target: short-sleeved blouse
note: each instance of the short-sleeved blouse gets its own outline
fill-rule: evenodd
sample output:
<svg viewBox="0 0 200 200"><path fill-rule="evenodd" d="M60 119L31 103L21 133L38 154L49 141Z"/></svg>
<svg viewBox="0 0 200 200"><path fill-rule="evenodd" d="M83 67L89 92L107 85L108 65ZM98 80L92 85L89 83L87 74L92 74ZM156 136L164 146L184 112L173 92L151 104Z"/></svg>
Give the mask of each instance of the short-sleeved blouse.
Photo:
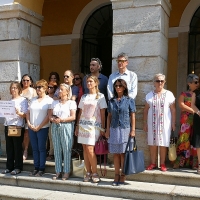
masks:
<svg viewBox="0 0 200 200"><path fill-rule="evenodd" d="M46 97L39 102L37 97L32 98L29 108L30 112L30 123L35 126L39 126L43 121L48 114L48 110L51 109L51 105L53 101L53 99L47 95L46 96ZM43 128L49 127L49 122L42 127Z"/></svg>
<svg viewBox="0 0 200 200"><path fill-rule="evenodd" d="M60 100L54 100L51 106L51 109L53 109L53 115L55 115L60 118L62 118L60 119L66 118L70 116L70 110L76 110L77 108L76 102L72 100L69 100L67 101L63 104L58 101Z"/></svg>
<svg viewBox="0 0 200 200"><path fill-rule="evenodd" d="M19 109L21 111L19 112L26 113L27 113L28 107L28 102L25 98L20 96L20 97L15 99L11 99L11 102L12 100L15 104L15 108ZM23 118L18 115L15 116L17 117L11 118L5 118L5 122L4 125L6 126L10 125L14 125L24 127L24 118Z"/></svg>

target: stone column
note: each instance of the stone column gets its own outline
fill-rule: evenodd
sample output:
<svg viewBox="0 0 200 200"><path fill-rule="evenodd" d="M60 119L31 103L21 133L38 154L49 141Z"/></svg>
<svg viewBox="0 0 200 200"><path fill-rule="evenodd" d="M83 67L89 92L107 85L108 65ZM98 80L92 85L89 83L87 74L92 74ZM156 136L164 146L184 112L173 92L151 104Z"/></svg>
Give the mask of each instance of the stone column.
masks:
<svg viewBox="0 0 200 200"><path fill-rule="evenodd" d="M10 99L9 88L11 81L20 81L22 75L26 73L31 75L34 80L38 80L40 76L40 34L43 18L42 16L26 8L19 4L13 4L9 5L4 5L0 6L0 72L0 93L2 100L6 100ZM5 140L3 130L1 126L0 132L3 154L5 154Z"/></svg>
<svg viewBox="0 0 200 200"><path fill-rule="evenodd" d="M153 85L152 81L153 77L156 73L161 73L166 74L167 70L168 44L168 40L169 18L171 6L169 0L111 0L113 8L113 53L112 51L113 59L112 71L117 71L116 59L118 54L124 52L128 54L129 58L129 70L133 70L138 76L139 83L138 84L138 94L136 100L137 111L136 116L136 136L138 147L138 149L143 150L145 154L145 163L148 164L150 158L149 151L146 140L146 133L142 132L143 122L143 109L145 101L144 100L146 94L153 89Z"/></svg>

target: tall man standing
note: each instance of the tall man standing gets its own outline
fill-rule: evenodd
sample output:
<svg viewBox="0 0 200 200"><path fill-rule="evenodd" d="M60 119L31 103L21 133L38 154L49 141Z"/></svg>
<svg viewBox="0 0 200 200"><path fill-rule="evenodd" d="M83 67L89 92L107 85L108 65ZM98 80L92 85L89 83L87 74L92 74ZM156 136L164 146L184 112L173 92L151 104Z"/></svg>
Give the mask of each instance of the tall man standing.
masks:
<svg viewBox="0 0 200 200"><path fill-rule="evenodd" d="M102 64L99 58L92 58L90 64L90 70L91 74L90 75L96 76L98 78L99 82L100 83L98 87L101 93L103 93L106 99L107 99L107 88L108 78L104 75L100 73L100 72L102 68ZM87 77L85 76L83 80L83 86L84 94L87 94L89 91L87 87L87 85L86 81Z"/></svg>
<svg viewBox="0 0 200 200"><path fill-rule="evenodd" d="M108 99L110 100L113 96L113 84L115 81L116 80L120 78L121 79L125 80L127 84L129 97L135 99L135 98L137 94L137 87L138 79L136 73L133 72L127 69L128 61L128 56L124 53L120 53L117 58L118 67L119 71L112 73L109 78L107 87L108 95Z"/></svg>

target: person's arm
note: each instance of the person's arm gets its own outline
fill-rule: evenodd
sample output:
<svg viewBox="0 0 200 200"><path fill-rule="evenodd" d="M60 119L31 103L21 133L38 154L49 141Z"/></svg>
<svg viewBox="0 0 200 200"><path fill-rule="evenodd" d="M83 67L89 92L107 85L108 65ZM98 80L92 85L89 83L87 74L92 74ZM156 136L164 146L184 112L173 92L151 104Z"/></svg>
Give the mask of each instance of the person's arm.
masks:
<svg viewBox="0 0 200 200"><path fill-rule="evenodd" d="M77 118L75 131L75 135L78 136L79 123L80 117L82 113L82 109L79 108L79 110Z"/></svg>
<svg viewBox="0 0 200 200"><path fill-rule="evenodd" d="M107 138L111 137L110 136L110 125L112 116L110 112L108 112L107 120L107 124L105 136Z"/></svg>
<svg viewBox="0 0 200 200"><path fill-rule="evenodd" d="M100 108L101 122L101 128L104 129L104 130L100 130L101 135L104 135L105 134L105 108L101 109Z"/></svg>
<svg viewBox="0 0 200 200"><path fill-rule="evenodd" d="M194 114L194 110L190 107L186 105L185 105L184 101L184 97L185 96L181 95L180 94L178 102L179 106L179 109L180 107L181 111L184 111Z"/></svg>
<svg viewBox="0 0 200 200"><path fill-rule="evenodd" d="M108 98L110 100L113 96L113 88L112 77L111 74L108 80L107 88L107 92Z"/></svg>
<svg viewBox="0 0 200 200"><path fill-rule="evenodd" d="M135 137L135 114L133 111L130 116L131 118L131 126L130 135L131 137Z"/></svg>
<svg viewBox="0 0 200 200"><path fill-rule="evenodd" d="M137 95L137 91L138 79L136 74L134 72L134 76L132 78L134 79L130 80L131 82L131 87L129 92L129 96L134 99L135 99Z"/></svg>
<svg viewBox="0 0 200 200"><path fill-rule="evenodd" d="M26 119L28 127L33 130L32 128L34 127L30 122L30 110L28 110L26 114Z"/></svg>
<svg viewBox="0 0 200 200"><path fill-rule="evenodd" d="M172 126L172 130L175 131L176 125L175 120L176 122L176 113L175 102L170 105L171 117L172 117L171 120Z"/></svg>
<svg viewBox="0 0 200 200"><path fill-rule="evenodd" d="M200 112L198 108L197 108L195 104L196 102L196 95L194 92L192 95L191 106L195 113L200 116Z"/></svg>
<svg viewBox="0 0 200 200"><path fill-rule="evenodd" d="M60 119L60 122L71 122L75 120L76 118L76 110L72 110L74 109L70 110L70 116L69 117Z"/></svg>
<svg viewBox="0 0 200 200"><path fill-rule="evenodd" d="M146 133L148 130L148 126L147 122L148 116L147 118L148 115L149 105L150 104L146 103L144 108L143 115L143 129Z"/></svg>

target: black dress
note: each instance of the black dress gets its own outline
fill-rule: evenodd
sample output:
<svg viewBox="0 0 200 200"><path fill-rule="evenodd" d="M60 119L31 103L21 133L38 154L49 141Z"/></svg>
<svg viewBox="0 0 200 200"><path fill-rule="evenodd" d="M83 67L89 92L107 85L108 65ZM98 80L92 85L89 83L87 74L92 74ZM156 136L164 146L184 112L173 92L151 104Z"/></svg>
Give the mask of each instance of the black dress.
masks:
<svg viewBox="0 0 200 200"><path fill-rule="evenodd" d="M195 113L194 115L193 122L193 130L192 143L193 147L198 148L200 148L200 116ZM200 110L200 90L196 90L194 91L196 95L196 97L195 104L198 109Z"/></svg>

